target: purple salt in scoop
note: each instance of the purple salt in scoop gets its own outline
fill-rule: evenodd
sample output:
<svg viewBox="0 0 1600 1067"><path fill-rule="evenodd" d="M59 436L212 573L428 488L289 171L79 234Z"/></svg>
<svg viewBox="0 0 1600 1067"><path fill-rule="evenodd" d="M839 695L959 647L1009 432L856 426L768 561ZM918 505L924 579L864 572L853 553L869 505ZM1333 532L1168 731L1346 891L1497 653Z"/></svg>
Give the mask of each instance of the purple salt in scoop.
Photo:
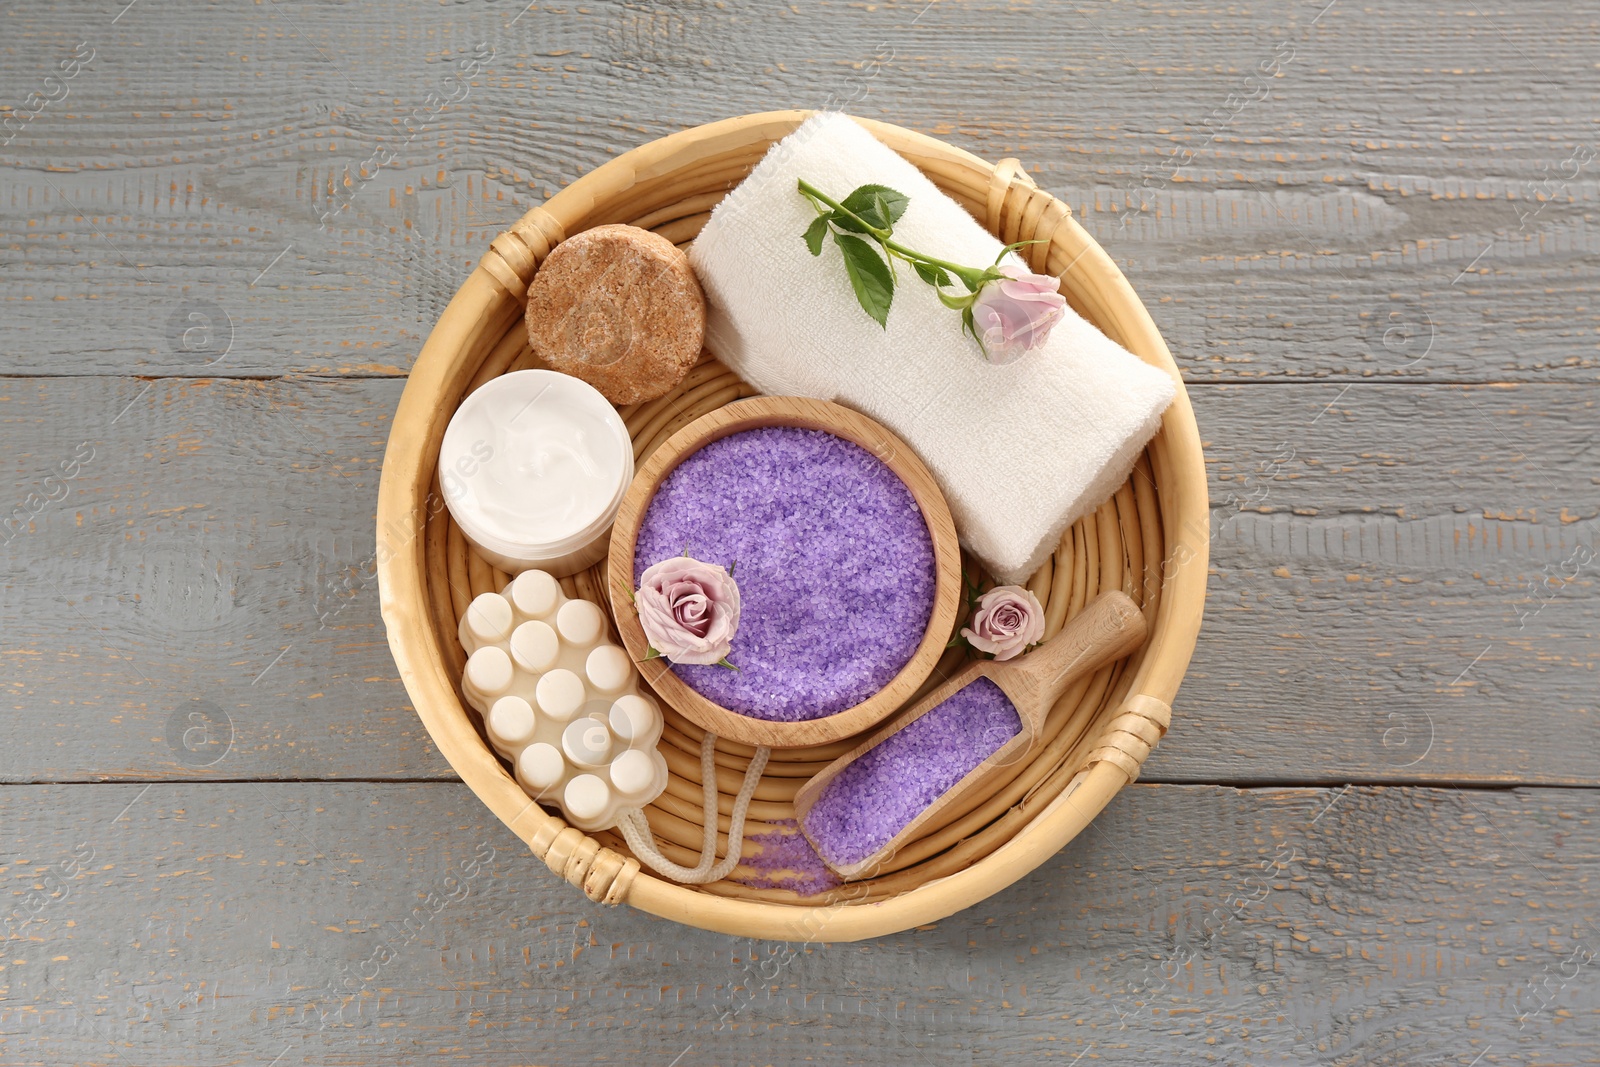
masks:
<svg viewBox="0 0 1600 1067"><path fill-rule="evenodd" d="M913 656L925 633L934 605L936 568L931 534L912 492L884 462L856 444L822 430L765 425L710 442L687 457L663 480L646 511L636 538L633 583L652 564L682 553L732 569L741 596L740 623L728 657L738 670L714 665L672 664L672 671L703 697L732 711L760 720L794 722L826 717L863 702L892 680Z"/></svg>
<svg viewBox="0 0 1600 1067"><path fill-rule="evenodd" d="M997 770L1023 757L1042 736L1045 716L1072 683L1140 646L1147 630L1139 607L1121 591L1101 595L1051 639L1015 660L975 662L813 777L797 794L794 804L801 828L827 866L845 879L872 875L944 807L991 783Z"/></svg>
<svg viewBox="0 0 1600 1067"><path fill-rule="evenodd" d="M916 816L1022 730L1021 718L1003 691L990 680L981 676L843 769L821 793L804 819L806 832L826 861L835 868L856 864L884 848Z"/></svg>

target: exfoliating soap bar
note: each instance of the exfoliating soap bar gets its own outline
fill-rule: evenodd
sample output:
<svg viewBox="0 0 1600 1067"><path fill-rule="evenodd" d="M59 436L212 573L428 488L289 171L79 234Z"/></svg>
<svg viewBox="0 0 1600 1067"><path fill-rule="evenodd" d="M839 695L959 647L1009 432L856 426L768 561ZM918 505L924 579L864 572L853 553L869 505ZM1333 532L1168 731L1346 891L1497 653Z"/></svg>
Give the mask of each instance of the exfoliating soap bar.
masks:
<svg viewBox="0 0 1600 1067"><path fill-rule="evenodd" d="M701 354L706 309L702 292L685 254L664 236L634 226L608 223L579 233L560 243L541 263L527 291L526 322L531 349L550 368L586 381L617 406L651 401L671 391L687 374Z"/></svg>
<svg viewBox="0 0 1600 1067"><path fill-rule="evenodd" d="M513 765L517 782L536 800L560 807L572 825L587 832L611 827L623 808L643 808L664 790L669 771L657 747L664 723L655 701L639 691L639 675L625 650L607 639L604 613L587 600L566 598L554 576L536 569L518 575L501 593L484 593L472 601L459 623L458 636L468 656L462 687L470 705L482 714L492 747Z"/></svg>

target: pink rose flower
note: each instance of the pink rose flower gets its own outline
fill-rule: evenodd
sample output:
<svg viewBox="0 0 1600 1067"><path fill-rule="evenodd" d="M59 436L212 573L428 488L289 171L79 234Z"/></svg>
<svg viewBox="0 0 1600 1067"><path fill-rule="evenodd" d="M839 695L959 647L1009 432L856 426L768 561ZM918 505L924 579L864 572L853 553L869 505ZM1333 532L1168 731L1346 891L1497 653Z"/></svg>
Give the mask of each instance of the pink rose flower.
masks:
<svg viewBox="0 0 1600 1067"><path fill-rule="evenodd" d="M721 566L682 556L660 561L643 571L635 600L640 624L652 648L676 664L715 664L727 657L739 622L740 605L739 590L731 575Z"/></svg>
<svg viewBox="0 0 1600 1067"><path fill-rule="evenodd" d="M1000 586L986 592L977 602L968 626L961 629L961 634L974 649L992 654L997 661L1009 660L1041 640L1045 628L1043 608L1031 590L1017 586Z"/></svg>
<svg viewBox="0 0 1600 1067"><path fill-rule="evenodd" d="M974 332L989 361L998 364L1012 363L1042 346L1053 327L1065 316L1066 300L1059 293L1059 279L1048 275L1032 274L1017 266L1008 265L998 268L1004 277L983 286L971 308Z"/></svg>

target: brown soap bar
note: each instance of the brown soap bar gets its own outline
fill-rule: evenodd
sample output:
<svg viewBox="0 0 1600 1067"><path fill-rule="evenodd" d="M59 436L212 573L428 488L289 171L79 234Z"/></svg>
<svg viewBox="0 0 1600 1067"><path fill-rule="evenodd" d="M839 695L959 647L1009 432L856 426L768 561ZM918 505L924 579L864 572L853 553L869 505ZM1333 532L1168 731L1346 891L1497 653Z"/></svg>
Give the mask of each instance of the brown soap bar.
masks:
<svg viewBox="0 0 1600 1067"><path fill-rule="evenodd" d="M638 227L612 224L584 231L559 244L542 263L528 289L526 321L532 352L550 368L587 381L615 405L633 404L662 396L680 382L698 359L703 340L706 314L704 296L686 255L665 238Z"/></svg>

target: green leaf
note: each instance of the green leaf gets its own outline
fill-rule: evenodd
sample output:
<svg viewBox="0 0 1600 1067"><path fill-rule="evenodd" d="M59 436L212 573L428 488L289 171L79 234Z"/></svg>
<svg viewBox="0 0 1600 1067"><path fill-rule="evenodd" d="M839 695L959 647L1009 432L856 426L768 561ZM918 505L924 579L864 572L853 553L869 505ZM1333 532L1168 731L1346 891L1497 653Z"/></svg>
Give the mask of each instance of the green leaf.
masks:
<svg viewBox="0 0 1600 1067"><path fill-rule="evenodd" d="M977 293L971 293L960 296L953 296L941 290L937 290L936 294L941 302L947 307L956 310L970 311L971 306L976 302Z"/></svg>
<svg viewBox="0 0 1600 1067"><path fill-rule="evenodd" d="M937 288L953 286L953 281L947 272L940 267L913 260L913 266L919 277L929 284Z"/></svg>
<svg viewBox="0 0 1600 1067"><path fill-rule="evenodd" d="M908 197L894 189L880 184L866 184L855 189L841 202L841 206L857 215L874 227L881 229L891 229L904 213L909 203Z"/></svg>
<svg viewBox="0 0 1600 1067"><path fill-rule="evenodd" d="M826 217L835 227L856 234L868 235L868 229L852 217L841 212L834 211L829 213Z"/></svg>
<svg viewBox="0 0 1600 1067"><path fill-rule="evenodd" d="M731 662L725 657L718 661L714 664L731 670L739 671L741 668Z"/></svg>
<svg viewBox="0 0 1600 1067"><path fill-rule="evenodd" d="M653 659L662 657L662 653L652 646L647 646L647 649L645 659L647 661Z"/></svg>
<svg viewBox="0 0 1600 1067"><path fill-rule="evenodd" d="M851 283L861 306L881 326L885 327L893 296L894 281L888 267L873 246L861 238L835 232L834 241L840 247Z"/></svg>
<svg viewBox="0 0 1600 1067"><path fill-rule="evenodd" d="M981 350L982 348L982 341L976 331L974 318L970 305L962 310L962 315L963 331L972 337L974 341L978 343Z"/></svg>
<svg viewBox="0 0 1600 1067"><path fill-rule="evenodd" d="M811 224L804 233L804 240L812 256L819 256L822 250L823 242L829 231L827 215L819 215Z"/></svg>
<svg viewBox="0 0 1600 1067"><path fill-rule="evenodd" d="M977 345L986 360L990 358L986 347L981 336L977 332L972 310L970 306L963 310L962 314L963 320L963 332L969 334Z"/></svg>

